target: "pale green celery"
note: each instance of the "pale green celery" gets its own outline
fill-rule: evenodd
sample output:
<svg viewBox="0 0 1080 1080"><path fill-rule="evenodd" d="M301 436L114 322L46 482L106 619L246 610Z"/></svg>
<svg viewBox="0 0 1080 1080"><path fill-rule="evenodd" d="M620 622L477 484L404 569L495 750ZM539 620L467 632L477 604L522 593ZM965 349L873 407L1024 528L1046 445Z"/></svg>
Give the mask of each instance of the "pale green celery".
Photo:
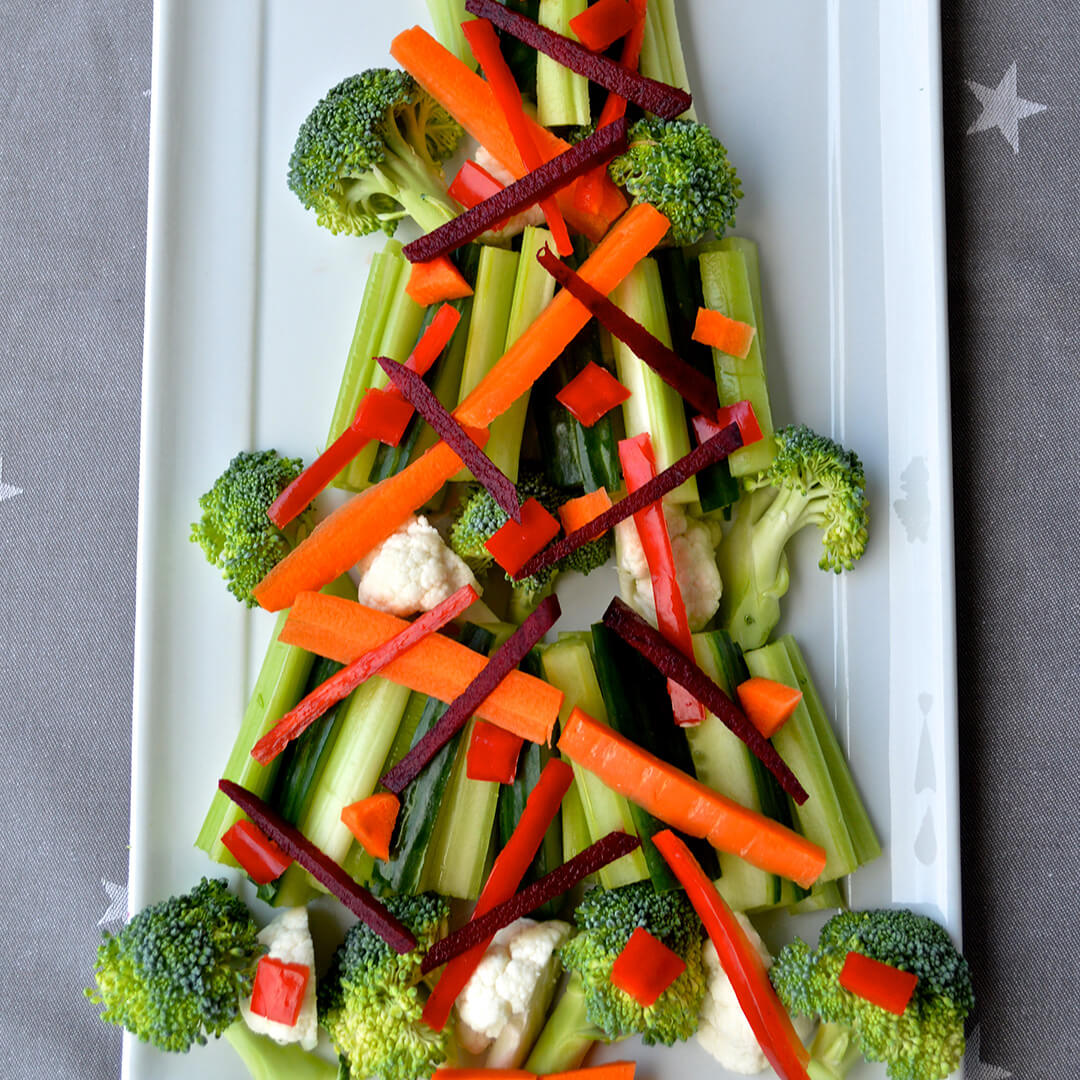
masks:
<svg viewBox="0 0 1080 1080"><path fill-rule="evenodd" d="M683 398L619 340L613 340L613 346L619 380L632 394L622 405L627 437L634 437L645 432L650 433L658 473L689 453L690 443ZM653 259L647 258L640 261L612 294L612 301L670 348L672 343L658 265ZM692 477L666 497L672 502L691 503L698 501L697 479Z"/></svg>
<svg viewBox="0 0 1080 1080"><path fill-rule="evenodd" d="M549 56L542 53L537 55L537 107L539 123L546 127L572 125L579 126L589 125L591 117L588 82L583 76L576 74ZM538 19L540 24L565 36L574 37L569 21L586 10L589 0L540 0Z"/></svg>
<svg viewBox="0 0 1080 1080"><path fill-rule="evenodd" d="M589 829L579 789L575 777L564 796L561 806L561 819L563 854L563 861L571 859L593 842Z"/></svg>
<svg viewBox="0 0 1080 1080"><path fill-rule="evenodd" d="M472 70L476 68L476 61L461 29L461 23L476 17L466 12L464 0L426 0L436 39L455 56Z"/></svg>
<svg viewBox="0 0 1080 1080"><path fill-rule="evenodd" d="M306 1051L296 1044L283 1046L266 1036L255 1034L242 1019L238 1019L225 1029L223 1036L240 1057L253 1080L335 1080L339 1076L337 1063L331 1064L314 1053Z"/></svg>
<svg viewBox="0 0 1080 1080"><path fill-rule="evenodd" d="M763 358L766 353L766 330L764 317L760 273L759 250L756 242L746 237L734 235L728 235L710 242L707 246L710 250L731 251L740 251L745 259L750 284L752 301L755 319L756 336Z"/></svg>
<svg viewBox="0 0 1080 1080"><path fill-rule="evenodd" d="M675 0L649 0L646 9L646 22L639 64L641 73L646 76L690 92L689 82L677 19ZM696 110L692 105L680 115L680 119L697 120Z"/></svg>
<svg viewBox="0 0 1080 1080"><path fill-rule="evenodd" d="M437 366L432 384L432 390L438 400L448 411L452 411L458 403L458 396L462 377L473 304L472 298L467 298L461 302L459 323L444 353ZM439 436L430 425L424 423L410 459L415 460L439 440Z"/></svg>
<svg viewBox="0 0 1080 1080"><path fill-rule="evenodd" d="M322 885L317 883L298 863L292 862L285 871L280 880L272 901L272 906L285 908L304 906L325 891Z"/></svg>
<svg viewBox="0 0 1080 1080"><path fill-rule="evenodd" d="M579 637L560 635L559 641L548 646L542 652L542 664L545 679L565 694L559 721L564 723L573 707L578 707L601 723L608 723L608 717L588 645ZM636 832L629 804L625 798L607 786L595 774L571 761L591 843L597 841L612 831ZM598 871L601 883L609 889L648 878L648 867L639 848Z"/></svg>
<svg viewBox="0 0 1080 1080"><path fill-rule="evenodd" d="M802 914L845 907L846 903L839 880L834 880L819 884L815 884L809 895L788 906L789 912L793 914Z"/></svg>

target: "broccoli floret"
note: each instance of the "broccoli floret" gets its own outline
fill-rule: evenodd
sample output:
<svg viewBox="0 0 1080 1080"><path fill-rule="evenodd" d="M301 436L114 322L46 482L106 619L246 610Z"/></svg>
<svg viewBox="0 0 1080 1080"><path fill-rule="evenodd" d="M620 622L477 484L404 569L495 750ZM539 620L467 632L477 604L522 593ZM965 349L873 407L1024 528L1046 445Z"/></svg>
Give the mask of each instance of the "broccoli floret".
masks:
<svg viewBox="0 0 1080 1080"><path fill-rule="evenodd" d="M418 895L385 898L385 906L414 933L419 946L401 956L362 922L352 927L336 952L327 975L318 985L318 1016L341 1058L344 1074L358 1078L377 1077L381 1080L408 1080L428 1076L447 1058L448 1033L432 1031L421 1019L424 1002L418 985L421 980L420 963L426 951L443 932L449 915L448 901L432 892Z"/></svg>
<svg viewBox="0 0 1080 1080"><path fill-rule="evenodd" d="M863 466L856 454L802 424L776 430L777 455L767 470L744 481L747 491L737 506L735 521L717 551L724 588L720 608L721 623L745 650L762 646L780 618L779 601L790 585L785 545L799 530L812 525L821 530L823 552L818 566L838 573L853 566L863 554L867 543L868 507Z"/></svg>
<svg viewBox="0 0 1080 1080"><path fill-rule="evenodd" d="M275 450L238 453L211 489L198 500L203 516L191 526L191 540L201 546L208 562L219 568L230 592L240 601L252 608L256 603L250 592L309 529L314 513L310 506L283 530L277 528L266 515L270 505L304 468L301 459L282 458Z"/></svg>
<svg viewBox="0 0 1080 1080"><path fill-rule="evenodd" d="M720 236L735 220L735 210L743 192L735 170L728 159L726 149L705 125L688 120L670 120L648 117L634 124L630 130L627 150L608 165L609 174L615 183L627 190L635 203L648 201L671 220L670 241L681 247L695 243L711 230Z"/></svg>
<svg viewBox="0 0 1080 1080"><path fill-rule="evenodd" d="M943 1080L955 1070L965 1052L964 1021L975 1005L969 967L943 928L933 920L900 908L859 912L847 911L836 915L823 927L816 950L799 939L782 949L769 974L779 996L790 1012L826 1020L814 1043L811 1075L826 1080L841 1080L860 1054L868 1060L885 1063L892 1080ZM838 980L848 952L856 952L917 975L918 983L903 1016L896 1015L842 988Z"/></svg>
<svg viewBox="0 0 1080 1080"><path fill-rule="evenodd" d="M194 1043L205 1044L209 1035L220 1036L239 1015L239 996L249 994L256 964L263 951L257 939L258 927L243 902L227 891L225 879L204 879L190 893L168 899L138 912L115 936L106 931L98 950L94 987L85 992L94 1003L104 1005L101 1020L126 1028L130 1033L164 1051L186 1052Z"/></svg>
<svg viewBox="0 0 1080 1080"><path fill-rule="evenodd" d="M380 229L392 236L400 219L409 216L427 233L456 216L461 210L447 192L440 163L454 152L463 135L463 129L408 73L395 69L372 69L341 81L318 103L301 126L289 163L288 184L306 208L315 210L318 223L334 233L365 235Z"/></svg>

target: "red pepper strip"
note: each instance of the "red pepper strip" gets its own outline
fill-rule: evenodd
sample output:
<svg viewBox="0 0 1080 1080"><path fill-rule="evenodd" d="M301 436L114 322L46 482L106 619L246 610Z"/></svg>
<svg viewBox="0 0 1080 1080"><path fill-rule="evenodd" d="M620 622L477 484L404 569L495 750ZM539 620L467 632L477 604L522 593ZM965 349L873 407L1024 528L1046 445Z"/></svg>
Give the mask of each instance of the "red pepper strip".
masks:
<svg viewBox="0 0 1080 1080"><path fill-rule="evenodd" d="M550 826L573 779L572 767L553 757L547 763L528 797L520 819L506 845L496 858L473 913L474 920L513 897L536 854ZM421 1018L434 1030L439 1031L445 1026L454 1002L465 986L490 943L490 939L480 939L474 947L450 960L428 999Z"/></svg>
<svg viewBox="0 0 1080 1080"><path fill-rule="evenodd" d="M283 528L299 515L332 481L370 441L369 437L350 426L290 484L281 493L268 509L268 517L279 528ZM460 313L450 305L443 305L434 317L414 348L405 364L422 376L428 371L452 336L460 319Z"/></svg>
<svg viewBox="0 0 1080 1080"><path fill-rule="evenodd" d="M508 900L493 907L482 915L474 917L469 923L434 944L421 962L421 973L426 973L480 944L489 941L499 929L530 913L548 901L567 892L587 877L607 865L637 849L640 845L639 837L619 831L613 831L549 873L515 894Z"/></svg>
<svg viewBox="0 0 1080 1080"><path fill-rule="evenodd" d="M807 800L807 793L773 746L757 730L721 688L690 659L668 642L666 638L619 598L613 598L603 616L602 622L648 660L653 666L688 690L729 728L773 774L784 791L800 805Z"/></svg>
<svg viewBox="0 0 1080 1080"><path fill-rule="evenodd" d="M250 755L261 764L266 765L280 754L291 740L296 738L320 716L351 693L358 686L420 641L444 626L476 601L478 594L471 585L466 585L429 611L424 613L388 640L358 657L306 696L255 744Z"/></svg>
<svg viewBox="0 0 1080 1080"><path fill-rule="evenodd" d="M667 640L689 658L693 658L693 644L684 602L677 577L670 537L661 501L656 501L634 514L634 520L650 572L658 628ZM637 490L656 476L655 458L648 431L634 438L620 441L618 447L620 461L629 493ZM702 723L706 717L704 707L684 688L669 678L668 690L672 703L675 722L680 726L692 726Z"/></svg>
<svg viewBox="0 0 1080 1080"><path fill-rule="evenodd" d="M412 406L401 398L394 388L386 389L371 387L365 393L351 426L354 431L368 439L375 439L389 446L396 446L404 435L414 411Z"/></svg>
<svg viewBox="0 0 1080 1080"><path fill-rule="evenodd" d="M636 104L645 110L665 119L673 119L688 109L692 103L691 95L680 89L629 71L619 63L589 50L577 41L549 29L494 0L466 0L466 10L482 19L487 19L501 30L529 46L550 56L560 64Z"/></svg>
<svg viewBox="0 0 1080 1080"><path fill-rule="evenodd" d="M606 369L590 360L583 369L556 394L556 399L585 427L590 427L609 411L630 397L631 392Z"/></svg>
<svg viewBox="0 0 1080 1080"><path fill-rule="evenodd" d="M761 439L763 435L751 403L747 399L728 406L723 406L718 409L716 421L700 414L693 417L694 430L699 442L703 443L729 424L737 423L742 439L742 445L746 446Z"/></svg>
<svg viewBox="0 0 1080 1080"><path fill-rule="evenodd" d="M918 982L918 976L854 951L849 951L839 976L840 985L860 997L896 1015L904 1015Z"/></svg>
<svg viewBox="0 0 1080 1080"><path fill-rule="evenodd" d="M521 523L508 521L483 544L495 560L508 574L513 575L523 563L537 553L559 533L560 527L558 520L552 515L534 498L530 498L521 506Z"/></svg>
<svg viewBox="0 0 1080 1080"><path fill-rule="evenodd" d="M394 767L381 777L382 786L398 796L450 739L462 729L469 718L509 673L519 665L531 648L539 642L562 613L556 596L552 595L545 598L536 609L493 655L485 666L466 688L452 703L437 723Z"/></svg>
<svg viewBox="0 0 1080 1080"><path fill-rule="evenodd" d="M481 719L477 719L473 728L466 759L466 774L468 779L510 784L515 780L520 752L524 741L522 737Z"/></svg>
<svg viewBox="0 0 1080 1080"><path fill-rule="evenodd" d="M300 1013L311 972L307 965L285 962L272 956L262 956L257 964L250 1007L252 1013L286 1026L295 1026Z"/></svg>
<svg viewBox="0 0 1080 1080"><path fill-rule="evenodd" d="M737 426L733 423L663 471L637 491L621 499L608 510L598 515L587 524L564 537L530 559L512 576L515 580L530 576L546 566L556 563L581 546L595 539L618 523L676 488L703 469L723 459L742 444Z"/></svg>
<svg viewBox="0 0 1080 1080"><path fill-rule="evenodd" d="M651 1007L663 992L686 970L687 965L681 957L642 927L637 927L613 964L610 979L614 985L628 994L644 1007Z"/></svg>
<svg viewBox="0 0 1080 1080"><path fill-rule="evenodd" d="M400 955L416 949L417 942L410 930L333 860L318 848L263 800L242 786L223 778L218 781L218 788L249 817L262 831L317 880L345 906Z"/></svg>
<svg viewBox="0 0 1080 1080"><path fill-rule="evenodd" d="M599 52L605 50L617 40L627 34L637 24L637 14L632 5L625 0L597 0L582 12L570 19L569 24L571 30L588 49Z"/></svg>
<svg viewBox="0 0 1080 1080"><path fill-rule="evenodd" d="M546 247L537 254L537 260L564 288L587 308L605 328L630 347L634 353L699 412L712 416L719 406L715 382L693 367L559 259Z"/></svg>
<svg viewBox="0 0 1080 1080"><path fill-rule="evenodd" d="M251 821L241 819L222 835L221 841L256 885L267 884L277 879L293 861L271 840L266 837Z"/></svg>
<svg viewBox="0 0 1080 1080"><path fill-rule="evenodd" d="M664 830L653 835L653 841L686 891L687 895L702 921L717 951L723 971L730 981L740 1006L765 1056L782 1080L808 1080L807 1069L809 1054L799 1038L786 1011L776 995L760 956L731 910L702 869L683 841L670 830Z"/></svg>
<svg viewBox="0 0 1080 1080"><path fill-rule="evenodd" d="M473 208L506 189L505 185L472 159L467 159L448 188L448 194L468 210ZM490 228L497 231L503 228L509 222L505 219L493 224Z"/></svg>
<svg viewBox="0 0 1080 1080"><path fill-rule="evenodd" d="M544 161L531 131L523 108L521 96L512 73L501 52L498 38L490 21L482 17L462 23L462 30L504 114L512 136L526 170L530 172L540 169ZM569 255L573 250L565 222L553 196L548 196L539 202L560 254Z"/></svg>
<svg viewBox="0 0 1080 1080"><path fill-rule="evenodd" d="M393 384L462 460L499 506L514 522L521 523L521 506L515 485L474 442L464 428L442 404L421 377L396 361L386 357L378 357L377 361Z"/></svg>

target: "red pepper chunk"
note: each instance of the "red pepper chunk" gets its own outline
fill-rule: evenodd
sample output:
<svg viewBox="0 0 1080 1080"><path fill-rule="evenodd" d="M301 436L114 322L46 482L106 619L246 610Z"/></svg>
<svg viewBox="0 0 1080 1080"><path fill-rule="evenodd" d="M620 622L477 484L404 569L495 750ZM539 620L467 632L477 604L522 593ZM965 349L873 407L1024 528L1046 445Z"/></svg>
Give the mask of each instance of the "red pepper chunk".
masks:
<svg viewBox="0 0 1080 1080"><path fill-rule="evenodd" d="M609 411L630 397L632 393L603 367L591 361L579 373L556 394L556 399L585 427L590 427Z"/></svg>
<svg viewBox="0 0 1080 1080"><path fill-rule="evenodd" d="M351 424L353 431L367 439L375 439L389 446L395 446L400 442L413 415L414 407L397 393L384 389L372 387L368 389Z"/></svg>
<svg viewBox="0 0 1080 1080"><path fill-rule="evenodd" d="M704 443L733 422L738 425L743 447L764 438L751 403L747 399L727 406L723 406L718 409L715 420L703 415L694 415L693 422L695 433L700 443Z"/></svg>
<svg viewBox="0 0 1080 1080"><path fill-rule="evenodd" d="M598 0L569 21L570 28L582 44L594 51L603 51L634 27L638 19L636 11L627 0Z"/></svg>
<svg viewBox="0 0 1080 1080"><path fill-rule="evenodd" d="M467 159L448 188L448 193L466 209L471 209L504 189L505 185L472 159ZM505 227L507 220L496 222L492 227L493 231L497 231Z"/></svg>
<svg viewBox="0 0 1080 1080"><path fill-rule="evenodd" d="M653 1005L659 997L686 969L686 963L677 954L642 927L634 930L627 943L614 962L610 978L613 984L627 993L645 1008Z"/></svg>
<svg viewBox="0 0 1080 1080"><path fill-rule="evenodd" d="M250 1007L251 1012L272 1021L291 1027L297 1023L310 975L310 969L307 965L287 963L274 957L263 956L257 965Z"/></svg>
<svg viewBox="0 0 1080 1080"><path fill-rule="evenodd" d="M250 820L241 819L222 836L221 841L256 885L268 884L278 878L293 861L274 841L269 838Z"/></svg>
<svg viewBox="0 0 1080 1080"><path fill-rule="evenodd" d="M903 1015L910 1001L918 982L918 976L856 952L849 951L839 976L839 983L847 990L896 1015Z"/></svg>
<svg viewBox="0 0 1080 1080"><path fill-rule="evenodd" d="M469 779L507 784L513 783L516 776L519 755L524 741L522 737L481 719L477 718L474 725L467 753L466 774Z"/></svg>
<svg viewBox="0 0 1080 1080"><path fill-rule="evenodd" d="M559 521L534 498L529 498L521 507L521 524L509 520L485 542L485 546L498 564L511 576L529 559L545 547L560 531Z"/></svg>

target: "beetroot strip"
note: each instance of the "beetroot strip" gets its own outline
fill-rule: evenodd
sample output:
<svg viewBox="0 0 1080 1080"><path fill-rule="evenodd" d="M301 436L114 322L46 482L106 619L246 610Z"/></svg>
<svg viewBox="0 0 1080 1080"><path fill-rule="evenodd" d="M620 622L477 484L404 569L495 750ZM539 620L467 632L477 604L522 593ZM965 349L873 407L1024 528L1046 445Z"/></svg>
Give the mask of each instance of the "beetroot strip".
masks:
<svg viewBox="0 0 1080 1080"><path fill-rule="evenodd" d="M422 378L403 364L386 357L378 357L377 361L393 384L426 421L455 452L501 508L517 524L521 524L521 508L516 486L472 440L459 422L448 412Z"/></svg>
<svg viewBox="0 0 1080 1080"><path fill-rule="evenodd" d="M475 239L501 222L556 193L586 173L624 151L627 145L627 123L625 118L619 118L494 194L450 221L405 246L401 252L412 262L424 262L449 253Z"/></svg>
<svg viewBox="0 0 1080 1080"><path fill-rule="evenodd" d="M395 917L366 889L354 881L342 868L260 798L249 790L226 779L219 779L219 789L246 814L263 832L332 893L354 914L400 955L416 949L417 941L408 928Z"/></svg>
<svg viewBox="0 0 1080 1080"><path fill-rule="evenodd" d="M646 77L605 56L593 52L574 40L540 25L530 18L512 10L495 0L466 0L466 11L488 20L500 29L534 49L544 53L562 65L664 119L673 119L688 109L692 102L691 95L680 89Z"/></svg>
<svg viewBox="0 0 1080 1080"><path fill-rule="evenodd" d="M726 694L706 673L617 596L611 601L602 619L603 623L663 674L681 686L703 704L735 734L775 777L783 789L798 804L804 803L809 795L769 741L764 738Z"/></svg>
<svg viewBox="0 0 1080 1080"><path fill-rule="evenodd" d="M562 286L586 307L609 332L622 341L665 382L702 414L712 417L717 411L719 404L715 382L689 364L659 339L563 262L546 245L537 255L538 262Z"/></svg>
<svg viewBox="0 0 1080 1080"><path fill-rule="evenodd" d="M382 776L380 782L388 790L398 796L415 779L444 745L462 729L473 714L506 676L520 664L533 646L537 644L560 616L561 610L557 597L552 595L545 598L536 609L494 654L476 677L452 703L437 723L395 766Z"/></svg>
<svg viewBox="0 0 1080 1080"><path fill-rule="evenodd" d="M642 510L653 502L680 486L703 469L723 459L743 444L737 424L731 423L632 493L624 497L607 510L529 559L513 576L515 580L530 576L547 566L557 562L578 548L595 539L621 521Z"/></svg>
<svg viewBox="0 0 1080 1080"><path fill-rule="evenodd" d="M640 845L639 837L620 831L613 831L591 845L553 871L543 876L504 902L476 917L456 931L437 941L425 955L421 963L421 972L425 974L492 937L498 930L527 915L548 901L565 893L587 877L607 865L637 849Z"/></svg>

